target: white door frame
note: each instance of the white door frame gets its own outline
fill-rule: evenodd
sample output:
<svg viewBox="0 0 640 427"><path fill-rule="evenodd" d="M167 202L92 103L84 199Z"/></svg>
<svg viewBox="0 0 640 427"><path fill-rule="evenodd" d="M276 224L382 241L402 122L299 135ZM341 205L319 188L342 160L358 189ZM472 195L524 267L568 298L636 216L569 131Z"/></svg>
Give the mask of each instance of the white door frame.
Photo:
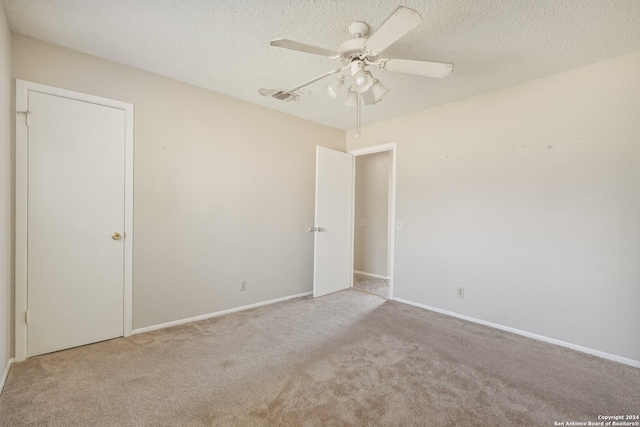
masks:
<svg viewBox="0 0 640 427"><path fill-rule="evenodd" d="M125 191L124 262L124 296L123 303L124 321L123 336L129 336L132 332L132 269L133 217L133 104L124 102L16 79L16 172L15 263L15 361L25 360L27 356L27 326L26 322L27 298L27 228L28 176L28 128L26 124L28 117L28 99L30 91L121 109L125 111Z"/></svg>
<svg viewBox="0 0 640 427"><path fill-rule="evenodd" d="M348 153L354 155L354 178L352 184L354 186L353 191L355 195L355 163L358 156L388 151L391 151L391 170L389 194L388 231L388 241L389 283L390 287L389 291L389 299L393 301L394 287L395 239L396 196L396 160L397 142L348 151ZM352 227L351 246L352 272L351 276L353 277L354 241L355 236L354 227ZM355 224L355 198L354 196L352 210L352 224Z"/></svg>

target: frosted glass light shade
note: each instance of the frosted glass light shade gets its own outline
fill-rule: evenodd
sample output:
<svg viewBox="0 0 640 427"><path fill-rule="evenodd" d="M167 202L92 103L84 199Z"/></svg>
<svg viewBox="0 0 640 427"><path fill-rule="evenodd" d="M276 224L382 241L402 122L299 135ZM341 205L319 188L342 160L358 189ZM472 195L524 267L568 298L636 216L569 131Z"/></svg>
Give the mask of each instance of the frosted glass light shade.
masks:
<svg viewBox="0 0 640 427"><path fill-rule="evenodd" d="M384 86L380 81L376 80L370 89L374 97L375 101L376 102L380 101L385 94L389 92L389 89Z"/></svg>
<svg viewBox="0 0 640 427"><path fill-rule="evenodd" d="M358 93L354 91L350 88L347 93L347 95L345 99L345 104L346 106L350 106L352 107L357 105L358 97Z"/></svg>
<svg viewBox="0 0 640 427"><path fill-rule="evenodd" d="M329 96L334 99L338 97L339 92L342 87L344 82L344 78L342 76L338 76L331 80L330 84L328 85L326 89Z"/></svg>

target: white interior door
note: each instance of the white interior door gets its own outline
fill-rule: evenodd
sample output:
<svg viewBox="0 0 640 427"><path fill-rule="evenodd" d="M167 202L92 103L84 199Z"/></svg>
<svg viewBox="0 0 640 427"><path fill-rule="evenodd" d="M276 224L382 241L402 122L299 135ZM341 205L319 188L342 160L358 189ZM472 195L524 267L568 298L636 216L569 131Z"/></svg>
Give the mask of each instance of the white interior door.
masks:
<svg viewBox="0 0 640 427"><path fill-rule="evenodd" d="M30 90L28 98L27 278L27 355L32 356L113 338L123 336L125 181L125 112L120 109L38 92Z"/></svg>
<svg viewBox="0 0 640 427"><path fill-rule="evenodd" d="M346 289L352 285L352 219L353 197L353 155L317 146L316 168L316 195L315 218L314 261L314 276L313 293L315 297Z"/></svg>

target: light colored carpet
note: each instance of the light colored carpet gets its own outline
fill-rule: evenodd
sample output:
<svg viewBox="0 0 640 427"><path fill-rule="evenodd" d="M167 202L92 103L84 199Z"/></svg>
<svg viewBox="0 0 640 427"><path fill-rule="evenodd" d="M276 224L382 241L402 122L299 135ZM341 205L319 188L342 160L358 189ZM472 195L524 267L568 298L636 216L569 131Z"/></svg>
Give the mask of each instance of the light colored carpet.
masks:
<svg viewBox="0 0 640 427"><path fill-rule="evenodd" d="M554 422L597 421L598 415L637 414L640 409L640 370L631 367L355 291L349 290L314 299L307 297L167 329L132 336L37 357L13 365L0 401L0 425L7 426L356 426L553 426Z"/></svg>
<svg viewBox="0 0 640 427"><path fill-rule="evenodd" d="M389 282L386 280L363 275L359 274L354 274L353 287L358 290L364 292L379 296L389 300Z"/></svg>

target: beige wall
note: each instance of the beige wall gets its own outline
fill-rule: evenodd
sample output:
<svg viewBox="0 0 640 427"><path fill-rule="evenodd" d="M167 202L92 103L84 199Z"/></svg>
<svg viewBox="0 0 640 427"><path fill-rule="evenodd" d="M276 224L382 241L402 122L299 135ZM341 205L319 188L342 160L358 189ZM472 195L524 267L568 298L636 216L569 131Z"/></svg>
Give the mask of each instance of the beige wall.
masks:
<svg viewBox="0 0 640 427"><path fill-rule="evenodd" d="M391 165L390 152L386 151L356 157L356 178L354 242L354 269L358 271L388 278L388 218L390 169Z"/></svg>
<svg viewBox="0 0 640 427"><path fill-rule="evenodd" d="M11 82L10 78L11 62L11 36L2 3L0 1L0 381L12 354L12 334L11 330L12 320L12 284L13 280L12 222L13 210L12 206L13 182L12 176L13 164L12 157L10 104L11 98Z"/></svg>
<svg viewBox="0 0 640 427"><path fill-rule="evenodd" d="M346 133L349 150L397 141L397 219L404 221L404 231L396 234L395 295L399 298L639 361L640 239L640 139L640 54L634 54L365 127L357 141L353 132ZM311 290L312 238L304 229L313 223L314 145L344 150L344 132L315 124L134 69L17 35L13 39L13 77L135 103L135 175L134 328L142 327ZM458 285L466 288L464 300L454 296ZM239 292L240 281L248 280L248 291ZM10 281L10 266L1 271ZM5 151L7 137L0 136Z"/></svg>
<svg viewBox="0 0 640 427"><path fill-rule="evenodd" d="M352 130L347 135L348 150L397 141L397 219L404 221L404 231L396 233L395 297L640 362L640 198L640 52L364 127L358 140ZM465 299L456 298L456 287L465 287Z"/></svg>
<svg viewBox="0 0 640 427"><path fill-rule="evenodd" d="M135 120L133 327L139 328L310 291L312 286L312 235L305 231L313 222L314 203L315 145L345 150L345 133L291 116L155 75L15 34L13 40L13 77L133 103ZM247 291L239 291L243 280L247 280Z"/></svg>

